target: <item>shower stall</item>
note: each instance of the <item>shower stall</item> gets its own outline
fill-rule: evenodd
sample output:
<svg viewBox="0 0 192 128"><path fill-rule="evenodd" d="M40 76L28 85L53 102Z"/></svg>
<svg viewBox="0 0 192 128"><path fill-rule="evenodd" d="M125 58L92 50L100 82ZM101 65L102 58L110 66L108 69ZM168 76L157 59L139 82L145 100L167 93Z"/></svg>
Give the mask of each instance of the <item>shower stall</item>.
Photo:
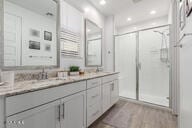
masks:
<svg viewBox="0 0 192 128"><path fill-rule="evenodd" d="M142 30L115 36L115 70L121 74L119 76L120 94L121 97L133 99L158 105L169 107L169 98L170 72L171 66L170 68L169 45L169 25L152 28Z"/></svg>

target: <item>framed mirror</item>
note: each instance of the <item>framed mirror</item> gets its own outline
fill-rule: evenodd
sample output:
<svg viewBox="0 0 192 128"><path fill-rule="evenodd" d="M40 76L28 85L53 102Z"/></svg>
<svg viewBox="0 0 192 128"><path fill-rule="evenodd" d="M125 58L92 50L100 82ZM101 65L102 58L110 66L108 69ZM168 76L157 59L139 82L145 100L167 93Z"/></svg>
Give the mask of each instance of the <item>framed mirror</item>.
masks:
<svg viewBox="0 0 192 128"><path fill-rule="evenodd" d="M101 67L102 65L102 39L103 41L102 33L102 29L96 25L96 24L91 21L86 19L85 22L85 36L86 34L85 42L86 40L85 44L86 46L85 57L86 55L85 61L85 65L88 67L97 67L95 66Z"/></svg>
<svg viewBox="0 0 192 128"><path fill-rule="evenodd" d="M1 58L3 63L3 70L16 69L37 69L42 67L58 67L59 63L59 53L58 55L59 41L58 35L59 21L58 13L59 7L59 3L54 0L3 0L3 38L1 50L4 51Z"/></svg>

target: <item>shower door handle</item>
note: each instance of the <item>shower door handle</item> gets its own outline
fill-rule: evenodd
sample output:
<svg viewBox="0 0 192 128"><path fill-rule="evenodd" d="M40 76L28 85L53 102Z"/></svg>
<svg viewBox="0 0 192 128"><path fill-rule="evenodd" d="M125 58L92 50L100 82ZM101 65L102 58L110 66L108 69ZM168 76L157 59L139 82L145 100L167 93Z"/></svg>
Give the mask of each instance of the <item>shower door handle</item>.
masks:
<svg viewBox="0 0 192 128"><path fill-rule="evenodd" d="M141 70L141 66L142 66L141 62L139 62L138 67L139 70Z"/></svg>

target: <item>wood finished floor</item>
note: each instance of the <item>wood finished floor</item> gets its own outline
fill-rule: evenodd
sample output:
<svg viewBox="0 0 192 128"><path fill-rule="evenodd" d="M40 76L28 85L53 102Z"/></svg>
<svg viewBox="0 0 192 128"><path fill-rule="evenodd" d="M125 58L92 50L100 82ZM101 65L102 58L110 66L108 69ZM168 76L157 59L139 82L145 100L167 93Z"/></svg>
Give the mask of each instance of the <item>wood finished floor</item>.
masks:
<svg viewBox="0 0 192 128"><path fill-rule="evenodd" d="M122 126L113 126L110 124L105 123L104 120L107 117L111 116L112 118L118 114L120 114L119 112L123 109L125 109L124 105L125 106L126 104L126 107L128 114L131 113L131 116L129 120L130 120L128 124L130 124L125 128L177 128L176 122L177 118L171 114L171 113L166 110L164 110L153 108L148 106L130 102L123 100L121 100L114 106L92 125L88 128L122 128ZM126 118L125 121L127 121ZM122 119L121 120L122 122Z"/></svg>

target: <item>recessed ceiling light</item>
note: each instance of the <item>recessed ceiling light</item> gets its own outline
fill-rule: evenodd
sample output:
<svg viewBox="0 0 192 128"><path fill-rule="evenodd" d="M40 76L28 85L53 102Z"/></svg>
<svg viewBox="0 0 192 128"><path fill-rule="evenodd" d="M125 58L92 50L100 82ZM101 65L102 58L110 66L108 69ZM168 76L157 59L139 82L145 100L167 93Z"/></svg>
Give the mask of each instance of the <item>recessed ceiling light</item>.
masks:
<svg viewBox="0 0 192 128"><path fill-rule="evenodd" d="M152 15L156 14L156 12L157 11L153 10L149 13Z"/></svg>
<svg viewBox="0 0 192 128"><path fill-rule="evenodd" d="M134 27L135 31L137 28L138 27Z"/></svg>
<svg viewBox="0 0 192 128"><path fill-rule="evenodd" d="M86 8L84 8L84 12L89 12L90 10L88 7Z"/></svg>
<svg viewBox="0 0 192 128"><path fill-rule="evenodd" d="M133 19L129 17L128 19L127 17L127 21L131 21Z"/></svg>
<svg viewBox="0 0 192 128"><path fill-rule="evenodd" d="M106 3L106 1L105 0L101 0L100 3L100 5L105 5Z"/></svg>

